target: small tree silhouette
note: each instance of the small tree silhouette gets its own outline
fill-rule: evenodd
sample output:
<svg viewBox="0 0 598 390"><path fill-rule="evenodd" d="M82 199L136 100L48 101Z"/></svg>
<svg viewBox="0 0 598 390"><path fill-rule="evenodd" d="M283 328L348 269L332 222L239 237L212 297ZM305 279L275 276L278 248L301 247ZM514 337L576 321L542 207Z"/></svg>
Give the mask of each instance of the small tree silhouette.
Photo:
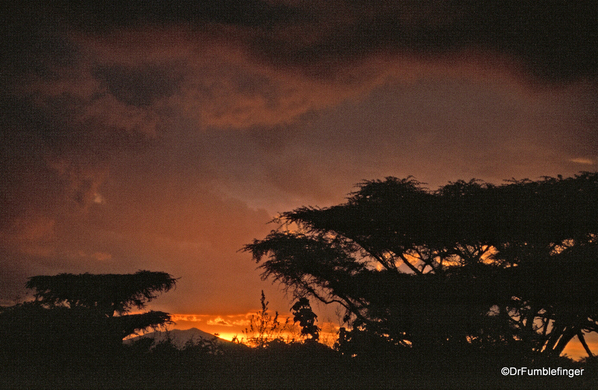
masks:
<svg viewBox="0 0 598 390"><path fill-rule="evenodd" d="M309 300L303 296L292 306L291 310L294 316L294 322L298 322L301 327L301 335L307 339L304 340L316 342L319 340L319 333L320 329L315 323L317 316L312 310Z"/></svg>

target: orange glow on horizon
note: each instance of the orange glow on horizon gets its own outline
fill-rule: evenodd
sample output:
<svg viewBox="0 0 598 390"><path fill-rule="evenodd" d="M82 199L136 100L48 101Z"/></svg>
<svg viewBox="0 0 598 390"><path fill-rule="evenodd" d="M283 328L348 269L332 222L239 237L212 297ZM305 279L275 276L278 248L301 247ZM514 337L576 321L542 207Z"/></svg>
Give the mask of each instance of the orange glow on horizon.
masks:
<svg viewBox="0 0 598 390"><path fill-rule="evenodd" d="M202 314L172 314L171 317L175 324L171 329L176 329L185 330L193 328L197 328L205 332L215 335L224 340L231 341L235 338L241 342L245 341L253 335L246 333L246 329L250 326L251 316L257 314L254 312L232 315ZM338 337L339 326L331 322L325 322L318 324L322 329L320 333L320 342L331 347L333 346ZM587 357L587 354L576 336L567 346L563 352L570 358L577 360ZM278 335L286 341L300 340L300 330L296 326L287 331L282 332ZM586 335L586 340L590 349L594 354L598 353L598 334L592 333ZM292 318L290 314L280 315L278 320L282 326L287 318L292 322Z"/></svg>
<svg viewBox="0 0 598 390"><path fill-rule="evenodd" d="M216 335L220 338L231 342L235 337L242 342L255 335L246 333L251 324L251 317L256 315L256 311L247 313L231 315L185 314L171 314L171 318L175 323L172 329L187 330L187 329L196 328L208 333ZM299 327L292 323L292 316L289 312L278 315L278 321L281 327L285 326L285 321L289 320L286 328L276 335L286 341L301 340L300 331ZM339 326L331 322L324 322L317 325L321 327L320 336L320 342L332 346L337 339ZM271 316L275 313L270 312Z"/></svg>

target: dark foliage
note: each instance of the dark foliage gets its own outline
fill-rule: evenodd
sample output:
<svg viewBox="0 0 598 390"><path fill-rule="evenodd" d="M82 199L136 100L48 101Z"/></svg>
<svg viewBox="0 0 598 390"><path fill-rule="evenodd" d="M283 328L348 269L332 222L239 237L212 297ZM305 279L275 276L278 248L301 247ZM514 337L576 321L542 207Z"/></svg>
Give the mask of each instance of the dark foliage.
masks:
<svg viewBox="0 0 598 390"><path fill-rule="evenodd" d="M598 173L584 173L572 178L514 181L498 186L475 181L450 183L436 191L429 191L412 178L365 182L342 205L321 209L304 207L281 215L281 228L245 247L261 265L264 277L274 277L301 297L291 309L309 343L286 342L275 334L282 326L270 313L262 291L262 309L253 319L257 348L224 348L216 339L191 341L179 349L168 339L156 344L144 339L123 346L122 339L137 330L168 323L170 316L159 311L125 316L132 307L143 308L147 302L175 286L176 280L167 274L141 271L133 275L61 275L32 277L26 286L36 290L36 301L0 309L0 388L100 388L154 389L175 388L311 388L406 388L538 388L594 388L598 380L598 363L593 355L577 363L559 355L574 336L585 342L584 334L598 331ZM341 328L334 350L317 342L319 331L308 297L345 306L349 328ZM581 376L502 376L501 367L556 367L585 370Z"/></svg>
<svg viewBox="0 0 598 390"><path fill-rule="evenodd" d="M166 273L162 272L139 271L134 274L61 274L53 276L36 276L29 278L26 287L30 289L36 289L35 296L40 303L51 307L65 305L72 308L76 307L93 308L102 312L107 316L126 313L133 307L142 309L146 303L156 298L158 293L167 292L176 286L176 280Z"/></svg>
<svg viewBox="0 0 598 390"><path fill-rule="evenodd" d="M62 359L53 363L23 359L17 362L3 355L0 368L0 388L13 389L187 389L195 388L232 389L357 389L390 388L396 389L477 388L500 389L506 388L553 389L569 388L592 389L598 377L594 358L582 363L575 363L562 358L551 359L536 363L540 367L584 368L585 374L576 378L562 377L529 377L505 378L500 373L501 366L520 366L524 361L513 355L504 356L475 354L452 356L440 354L424 357L407 351L403 354L390 353L384 342L377 343L370 338L364 340L370 352L352 358L316 342L300 343L271 342L267 348L247 348L223 349L216 340L197 340L178 349L169 339L152 345L152 339L143 339L115 350L103 349L101 359L82 359L66 348L61 349ZM363 333L364 337L371 337L372 333Z"/></svg>
<svg viewBox="0 0 598 390"><path fill-rule="evenodd" d="M62 274L54 276L37 276L29 279L26 287L35 289L36 300L0 309L0 348L2 361L12 367L36 367L60 371L66 367L111 366L122 351L122 340L137 331L163 326L171 322L168 313L153 311L138 314L124 315L132 306L143 308L146 302L156 297L156 292L167 291L177 282L166 273L142 271L131 275L83 275Z"/></svg>
<svg viewBox="0 0 598 390"><path fill-rule="evenodd" d="M202 388L229 389L297 389L446 388L478 388L501 389L507 387L549 389L572 388L591 389L598 377L595 358L578 364L562 358L547 359L535 364L545 366L586 369L586 375L577 378L559 377L505 378L499 374L502 366L519 366L527 363L525 359L512 353L504 355L486 354L471 350L459 355L447 355L442 352L425 356L406 349L399 353L373 332L368 332L365 326L357 326L344 334L338 351L316 342L301 343L295 342L288 343L278 339L269 341L264 347L252 348L241 345L224 346L218 339L191 340L182 347L176 347L170 338L156 343L151 339L141 339L116 347L99 338L91 345L85 337L93 337L92 329L86 334L74 332L76 310L63 307L47 309L37 304L26 304L1 310L0 318L2 322L0 366L0 388L13 389L171 389ZM80 334L76 340L62 332L70 327L70 335ZM31 316L46 323L23 321ZM11 353L10 347L18 348L20 354ZM29 328L20 330L22 324L29 324ZM102 323L94 331L101 331Z"/></svg>
<svg viewBox="0 0 598 390"><path fill-rule="evenodd" d="M309 300L303 296L292 306L291 311L294 316L294 323L299 322L301 329L301 335L307 338L306 341L315 342L319 340L319 334L320 328L315 324L317 316L312 309Z"/></svg>
<svg viewBox="0 0 598 390"><path fill-rule="evenodd" d="M365 182L341 205L326 208L304 207L284 213L276 220L281 226L266 237L246 246L263 271L262 276L280 282L300 296L312 296L326 303L337 302L345 308L353 329L342 336L339 344L355 353L355 345L372 345L366 339L416 351L423 356L442 353L465 354L475 351L522 354L533 361L539 354L558 356L575 335L583 342L585 333L598 330L598 173L583 173L570 178L545 178L539 181L513 180L499 186L474 180L451 183L432 192L412 178L401 179L393 178Z"/></svg>

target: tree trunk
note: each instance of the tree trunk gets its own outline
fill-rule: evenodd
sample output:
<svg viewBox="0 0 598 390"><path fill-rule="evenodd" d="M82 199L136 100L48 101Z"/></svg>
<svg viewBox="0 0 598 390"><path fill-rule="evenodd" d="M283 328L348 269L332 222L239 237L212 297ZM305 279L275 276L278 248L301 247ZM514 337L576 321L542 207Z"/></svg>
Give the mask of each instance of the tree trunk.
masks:
<svg viewBox="0 0 598 390"><path fill-rule="evenodd" d="M551 353L557 342L564 332L564 327L559 324L555 323L553 323L553 328L550 333L548 340L543 350L543 352L548 354Z"/></svg>
<svg viewBox="0 0 598 390"><path fill-rule="evenodd" d="M562 336L559 340L557 344L552 352L555 356L560 356L566 346L570 341L576 335L578 331L573 327L569 327L571 328L568 328L564 331Z"/></svg>
<svg viewBox="0 0 598 390"><path fill-rule="evenodd" d="M580 330L577 334L579 340L590 358L593 358L594 356L589 348L588 344L586 343L585 338L582 331Z"/></svg>

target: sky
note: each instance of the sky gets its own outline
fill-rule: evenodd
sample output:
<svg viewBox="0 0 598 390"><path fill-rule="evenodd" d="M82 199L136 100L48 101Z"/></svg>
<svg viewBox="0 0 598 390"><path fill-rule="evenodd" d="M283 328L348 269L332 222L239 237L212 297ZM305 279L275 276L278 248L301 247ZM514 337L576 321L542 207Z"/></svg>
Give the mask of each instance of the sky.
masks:
<svg viewBox="0 0 598 390"><path fill-rule="evenodd" d="M598 170L598 2L522 0L487 1L407 0L398 2L351 0L212 0L175 3L160 1L61 1L38 3L15 1L1 5L0 111L0 304L9 304L25 296L24 284L29 276L62 273L130 273L142 269L167 272L179 279L177 289L159 297L150 307L174 314L178 325L231 334L247 323L247 314L258 310L263 289L272 309L287 313L292 303L279 286L263 281L250 255L238 250L277 226L268 223L279 213L308 205L324 207L340 203L363 180L413 176L433 190L451 181L476 178L500 185L505 179L564 175ZM322 320L338 321L329 311Z"/></svg>

